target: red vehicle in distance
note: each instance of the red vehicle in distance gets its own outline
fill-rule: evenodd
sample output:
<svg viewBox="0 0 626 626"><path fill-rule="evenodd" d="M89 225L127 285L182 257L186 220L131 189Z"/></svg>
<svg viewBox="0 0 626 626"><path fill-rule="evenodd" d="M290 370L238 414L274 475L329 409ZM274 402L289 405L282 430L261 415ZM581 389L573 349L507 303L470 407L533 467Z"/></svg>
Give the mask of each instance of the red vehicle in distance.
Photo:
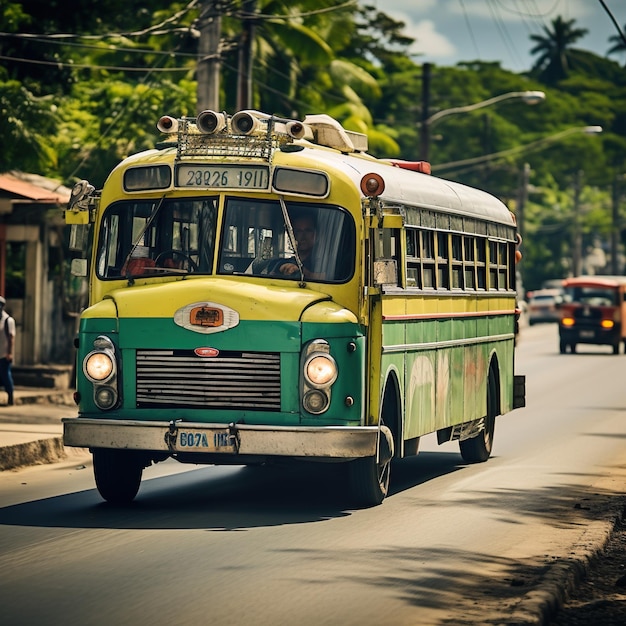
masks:
<svg viewBox="0 0 626 626"><path fill-rule="evenodd" d="M579 343L612 346L613 354L619 354L622 341L626 345L626 311L625 306L626 276L580 276L563 280L563 286L565 291L563 302L560 306L559 337L560 354L564 354L569 349L572 353L576 352L576 347Z"/></svg>

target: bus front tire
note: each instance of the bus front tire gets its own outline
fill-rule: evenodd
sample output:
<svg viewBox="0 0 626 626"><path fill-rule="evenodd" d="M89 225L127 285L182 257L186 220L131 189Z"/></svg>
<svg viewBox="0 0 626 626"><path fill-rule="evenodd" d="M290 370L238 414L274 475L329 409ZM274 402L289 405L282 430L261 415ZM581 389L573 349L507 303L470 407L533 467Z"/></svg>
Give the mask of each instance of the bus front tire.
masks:
<svg viewBox="0 0 626 626"><path fill-rule="evenodd" d="M93 449L93 463L95 480L98 491L104 500L113 504L126 504L132 502L138 492L141 481L144 466L136 453L128 450L102 449Z"/></svg>
<svg viewBox="0 0 626 626"><path fill-rule="evenodd" d="M496 382L493 376L489 376L487 395L487 413L485 420L484 428L475 436L459 442L460 452L465 462L470 463L477 463L487 461L491 454L493 443L498 402L498 391Z"/></svg>
<svg viewBox="0 0 626 626"><path fill-rule="evenodd" d="M368 507L380 505L388 493L390 479L391 461L394 452L393 447L393 438L390 430L382 426L379 447L379 454L374 456L361 458L350 462L349 475L352 499L357 506Z"/></svg>

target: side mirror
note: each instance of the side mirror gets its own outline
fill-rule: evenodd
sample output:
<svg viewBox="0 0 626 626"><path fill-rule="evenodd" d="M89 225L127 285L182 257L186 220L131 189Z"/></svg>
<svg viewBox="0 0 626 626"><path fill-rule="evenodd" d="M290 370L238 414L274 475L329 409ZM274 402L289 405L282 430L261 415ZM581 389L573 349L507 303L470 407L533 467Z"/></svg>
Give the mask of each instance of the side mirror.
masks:
<svg viewBox="0 0 626 626"><path fill-rule="evenodd" d="M374 262L374 272L373 281L375 286L392 285L397 285L398 281L397 264L395 259L380 259Z"/></svg>
<svg viewBox="0 0 626 626"><path fill-rule="evenodd" d="M79 277L87 277L87 259L76 258L71 260L70 271L71 275Z"/></svg>

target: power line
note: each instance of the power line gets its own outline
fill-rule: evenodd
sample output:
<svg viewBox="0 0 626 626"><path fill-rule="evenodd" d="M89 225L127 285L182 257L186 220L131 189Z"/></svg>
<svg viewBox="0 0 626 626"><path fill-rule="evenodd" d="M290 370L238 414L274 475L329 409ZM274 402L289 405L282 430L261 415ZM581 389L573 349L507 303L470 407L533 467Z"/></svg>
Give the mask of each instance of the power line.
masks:
<svg viewBox="0 0 626 626"><path fill-rule="evenodd" d="M505 3L500 0L495 0L505 12L511 13L523 17L543 18L551 15L555 11L556 7L560 4L562 0L554 0L554 3L551 8L543 12L543 13L539 11L538 6L535 11L528 10L524 11L515 8L509 7ZM536 7L536 2L532 2Z"/></svg>
<svg viewBox="0 0 626 626"><path fill-rule="evenodd" d="M349 0L339 5L305 12L282 15L277 15L257 13L250 13L242 11L235 12L235 16L243 18L266 19L268 20L283 19L288 20L297 18L308 17L315 15L332 12L358 5L358 0Z"/></svg>
<svg viewBox="0 0 626 626"><path fill-rule="evenodd" d="M94 145L81 160L68 177L71 181L79 170L88 160L93 152L94 149L100 146L103 141L111 132L116 126L119 119L130 110L132 99L128 98L125 105L116 113L108 127L103 132L99 133L98 138ZM159 68L153 67L148 69L147 75L140 80L140 84L145 84L150 89L152 88L148 83L151 74L156 71L159 71ZM140 99L135 106L136 107L144 102Z"/></svg>
<svg viewBox="0 0 626 626"><path fill-rule="evenodd" d="M512 39L507 29L503 19L502 19L497 10L497 3L495 3L491 0L487 0L487 5L491 14L496 27L500 34L501 38L511 57L522 67L523 63L516 49Z"/></svg>
<svg viewBox="0 0 626 626"><path fill-rule="evenodd" d="M604 1L605 0L599 0L600 3L605 10L617 30L620 37L626 45L626 37L619 24L614 16Z"/></svg>
<svg viewBox="0 0 626 626"><path fill-rule="evenodd" d="M71 63L72 62L50 61L38 60L0 55L0 59L38 65L53 66L62 69L99 69L115 71L142 72L147 72L146 67L127 67L99 65ZM149 71L158 72L189 72L192 68L155 68Z"/></svg>
<svg viewBox="0 0 626 626"><path fill-rule="evenodd" d="M480 53L472 28L467 12L465 5L463 0L459 0L462 10L464 17L465 22L473 45L478 59L481 57Z"/></svg>
<svg viewBox="0 0 626 626"><path fill-rule="evenodd" d="M53 38L93 39L100 40L112 37L136 37L148 34L161 34L174 32L182 30L187 32L190 28L181 29L177 29L161 32L154 32L181 18L198 4L200 0L191 0L184 8L164 20L158 24L154 25L142 30L126 33L108 33L97 35L91 35L64 33L47 34L46 37Z"/></svg>
<svg viewBox="0 0 626 626"><path fill-rule="evenodd" d="M154 48L134 48L115 46L108 43L106 48L97 45L67 41L61 41L55 38L44 35L36 35L25 33L10 33L0 32L0 38L5 37L19 39L59 46L98 50L104 53L109 52L125 52L143 54L150 54L166 56L189 57L196 58L197 54L191 53L178 52L158 50Z"/></svg>

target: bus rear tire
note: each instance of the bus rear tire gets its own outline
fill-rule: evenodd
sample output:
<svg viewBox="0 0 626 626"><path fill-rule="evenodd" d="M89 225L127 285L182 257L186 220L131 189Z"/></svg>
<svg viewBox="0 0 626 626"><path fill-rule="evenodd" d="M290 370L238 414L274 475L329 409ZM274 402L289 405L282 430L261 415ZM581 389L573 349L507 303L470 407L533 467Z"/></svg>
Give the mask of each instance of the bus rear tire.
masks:
<svg viewBox="0 0 626 626"><path fill-rule="evenodd" d="M349 479L352 499L357 506L369 507L381 504L388 492L389 488L391 465L391 460L393 456L393 442L391 431L383 426L380 438L378 460L377 455L361 458L349 463Z"/></svg>
<svg viewBox="0 0 626 626"><path fill-rule="evenodd" d="M126 504L132 502L138 492L144 467L136 452L126 450L104 449L93 449L93 463L95 480L98 491L104 500L113 504Z"/></svg>
<svg viewBox="0 0 626 626"><path fill-rule="evenodd" d="M487 413L484 427L478 434L471 438L459 442L460 452L465 462L470 463L477 463L487 461L491 454L493 443L495 427L495 419L498 412L498 387L494 376L490 373L488 381L487 396Z"/></svg>

